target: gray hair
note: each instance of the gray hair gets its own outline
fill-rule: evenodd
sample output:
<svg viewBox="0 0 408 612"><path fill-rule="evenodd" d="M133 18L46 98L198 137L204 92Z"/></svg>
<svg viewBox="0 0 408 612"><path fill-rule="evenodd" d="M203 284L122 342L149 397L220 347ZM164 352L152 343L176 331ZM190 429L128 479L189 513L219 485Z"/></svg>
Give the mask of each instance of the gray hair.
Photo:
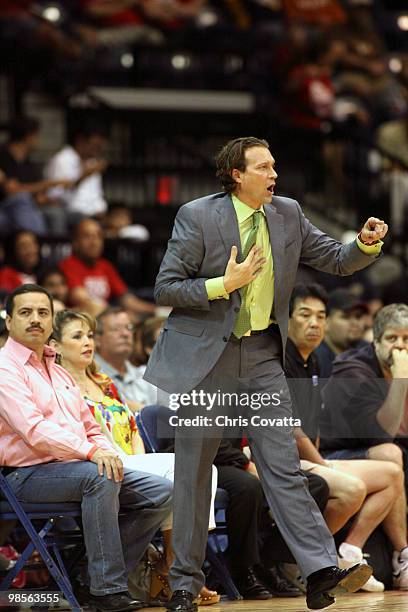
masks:
<svg viewBox="0 0 408 612"><path fill-rule="evenodd" d="M408 305L401 303L397 303L388 305L379 310L374 319L373 330L374 341L379 342L387 327L393 327L397 328L408 327Z"/></svg>

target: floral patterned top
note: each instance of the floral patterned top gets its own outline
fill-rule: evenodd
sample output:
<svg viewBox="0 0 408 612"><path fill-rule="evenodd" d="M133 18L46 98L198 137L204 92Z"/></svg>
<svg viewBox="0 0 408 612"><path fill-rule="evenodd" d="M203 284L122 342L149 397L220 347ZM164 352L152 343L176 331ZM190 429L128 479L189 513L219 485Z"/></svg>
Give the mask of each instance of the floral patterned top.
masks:
<svg viewBox="0 0 408 612"><path fill-rule="evenodd" d="M139 434L134 416L126 404L120 397L118 392L115 386L109 378L102 374L98 374L99 378L103 377L106 381L106 385L104 389L104 398L100 401L96 401L84 396L84 398L92 414L97 422L100 426L104 434L112 445L120 454L124 453L128 455L145 453L142 441Z"/></svg>

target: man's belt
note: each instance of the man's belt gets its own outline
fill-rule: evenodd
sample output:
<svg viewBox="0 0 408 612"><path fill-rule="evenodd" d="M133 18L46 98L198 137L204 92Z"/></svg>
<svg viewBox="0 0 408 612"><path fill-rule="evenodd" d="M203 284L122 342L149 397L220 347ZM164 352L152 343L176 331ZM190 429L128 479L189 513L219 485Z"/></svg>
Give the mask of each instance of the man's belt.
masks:
<svg viewBox="0 0 408 612"><path fill-rule="evenodd" d="M277 323L271 323L271 324L268 328L261 330L250 330L243 335L243 337L256 336L263 335L271 333L271 331L274 331L279 332L279 328ZM237 340L238 340L238 338L232 334L230 339Z"/></svg>

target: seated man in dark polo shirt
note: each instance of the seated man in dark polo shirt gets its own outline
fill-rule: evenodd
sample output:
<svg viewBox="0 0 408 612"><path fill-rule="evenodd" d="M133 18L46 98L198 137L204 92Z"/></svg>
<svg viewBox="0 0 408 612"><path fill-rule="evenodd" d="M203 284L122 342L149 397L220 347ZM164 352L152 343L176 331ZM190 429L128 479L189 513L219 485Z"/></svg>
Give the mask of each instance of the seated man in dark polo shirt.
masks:
<svg viewBox="0 0 408 612"><path fill-rule="evenodd" d="M340 566L346 567L363 559L362 549L370 535L380 523L394 548L394 572L398 575L393 583L396 588L408 589L408 553L406 528L404 478L401 467L390 461L346 460L326 461L319 452L319 419L322 403L320 391L319 370L314 350L323 338L326 313L326 295L318 285L299 285L294 288L290 303L289 338L286 353L285 371L292 397L294 417L301 419L301 428L294 428L303 470L307 468L306 459L310 470L324 478L329 486L330 495L324 516L333 534L341 526L342 504L332 497L343 486L348 492L351 488L354 493L349 500L349 518L357 512L345 539L339 548ZM372 576L362 589L369 591L381 591L385 586ZM356 501L355 491L361 492L358 508L352 506Z"/></svg>

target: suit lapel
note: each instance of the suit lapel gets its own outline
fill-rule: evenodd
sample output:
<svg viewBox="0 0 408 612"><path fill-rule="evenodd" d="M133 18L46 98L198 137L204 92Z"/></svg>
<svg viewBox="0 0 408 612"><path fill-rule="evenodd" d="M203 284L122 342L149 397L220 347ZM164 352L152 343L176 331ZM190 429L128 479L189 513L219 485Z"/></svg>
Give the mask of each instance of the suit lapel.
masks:
<svg viewBox="0 0 408 612"><path fill-rule="evenodd" d="M218 203L216 207L216 225L229 258L231 251L231 247L235 245L238 249L237 261L242 262L242 251L239 230L238 222L233 204L230 195L226 194Z"/></svg>
<svg viewBox="0 0 408 612"><path fill-rule="evenodd" d="M272 252L274 273L274 302L275 305L280 293L277 288L282 286L284 279L282 278L284 250L285 239L284 232L284 222L283 215L277 213L275 205L269 204L264 206L268 228Z"/></svg>

